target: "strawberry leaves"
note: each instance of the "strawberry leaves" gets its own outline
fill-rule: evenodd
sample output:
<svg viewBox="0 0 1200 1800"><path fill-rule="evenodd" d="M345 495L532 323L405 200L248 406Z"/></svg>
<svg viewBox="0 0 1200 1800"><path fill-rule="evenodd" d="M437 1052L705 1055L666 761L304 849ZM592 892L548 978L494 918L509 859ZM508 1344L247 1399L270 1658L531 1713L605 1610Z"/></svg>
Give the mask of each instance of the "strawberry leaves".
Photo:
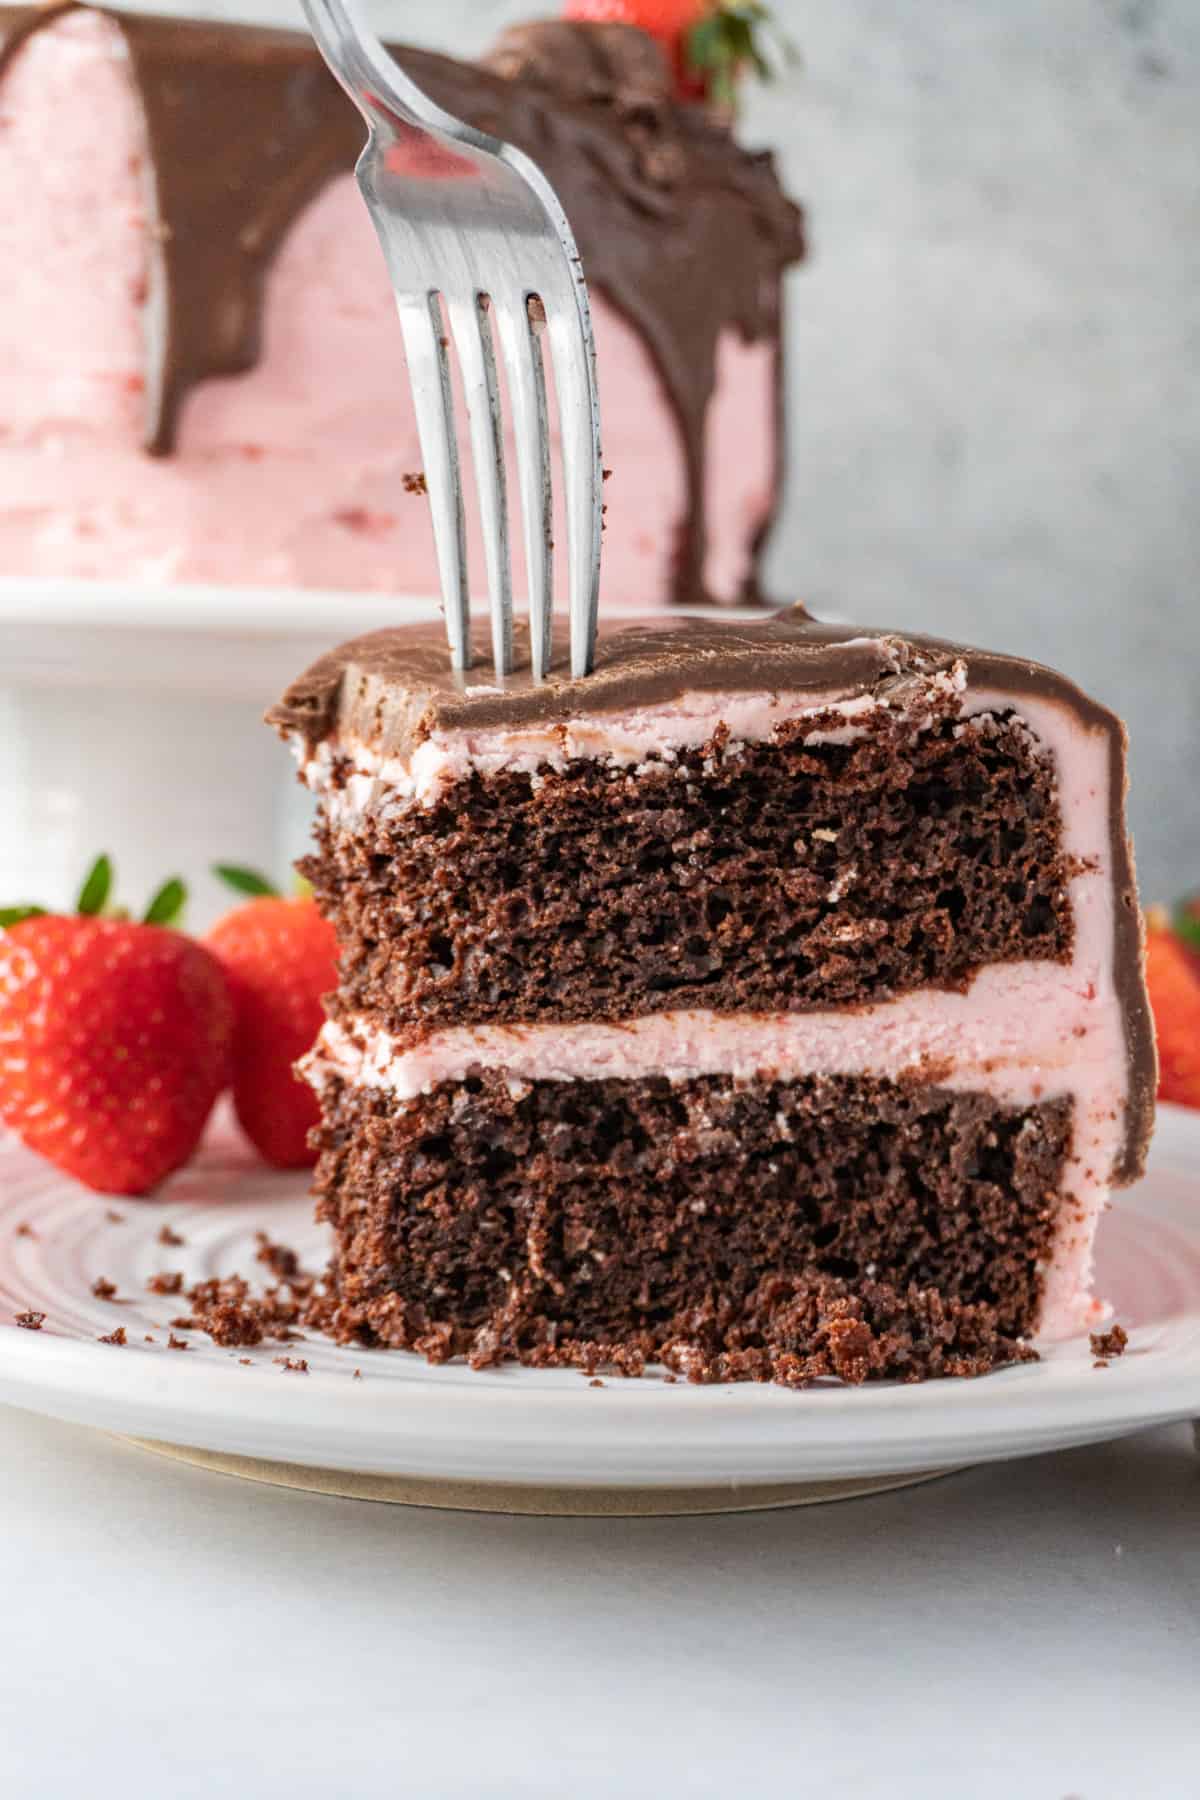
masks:
<svg viewBox="0 0 1200 1800"><path fill-rule="evenodd" d="M18 905L0 909L0 931L10 928L29 919L45 916L45 909L35 905Z"/></svg>
<svg viewBox="0 0 1200 1800"><path fill-rule="evenodd" d="M236 892L252 898L279 898L279 890L265 877L256 871L237 865L218 864L213 867L213 874Z"/></svg>
<svg viewBox="0 0 1200 1800"><path fill-rule="evenodd" d="M112 858L106 852L97 857L88 870L73 907L64 916L121 921L130 919L129 910L113 905L114 867ZM168 927L179 927L188 898L186 886L179 877L172 877L155 892L143 917L143 923ZM0 933L31 920L54 915L58 911L36 904L21 904L0 908Z"/></svg>
<svg viewBox="0 0 1200 1800"><path fill-rule="evenodd" d="M113 881L113 864L108 854L102 854L93 863L82 885L74 910L81 917L95 917L103 913L110 897Z"/></svg>
<svg viewBox="0 0 1200 1800"><path fill-rule="evenodd" d="M1195 952L1200 952L1200 900L1193 894L1177 904L1172 914L1171 925L1176 935L1181 939Z"/></svg>
<svg viewBox="0 0 1200 1800"><path fill-rule="evenodd" d="M736 103L739 79L746 68L752 68L765 83L776 79L777 62L789 67L799 61L797 49L775 21L771 8L760 0L718 0L690 29L684 43L684 62L687 72L701 83L710 101L719 107L732 108ZM774 39L775 61L763 49L763 37L768 34Z"/></svg>
<svg viewBox="0 0 1200 1800"><path fill-rule="evenodd" d="M156 925L170 928L179 925L187 902L187 888L179 878L173 877L163 884L152 898L144 915L143 923L150 925Z"/></svg>

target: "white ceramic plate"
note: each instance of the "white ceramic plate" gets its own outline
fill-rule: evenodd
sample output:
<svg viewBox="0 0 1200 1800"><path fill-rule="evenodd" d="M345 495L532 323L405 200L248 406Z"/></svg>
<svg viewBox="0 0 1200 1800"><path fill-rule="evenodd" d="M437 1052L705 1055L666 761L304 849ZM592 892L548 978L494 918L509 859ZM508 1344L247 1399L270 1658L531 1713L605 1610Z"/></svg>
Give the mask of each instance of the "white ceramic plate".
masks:
<svg viewBox="0 0 1200 1800"><path fill-rule="evenodd" d="M1200 1415L1200 1116L1165 1108L1147 1180L1120 1200L1101 1228L1100 1283L1132 1337L1127 1355L1097 1371L1086 1340L1055 1346L1041 1362L977 1380L845 1389L834 1385L802 1393L752 1385L706 1388L612 1379L595 1389L577 1372L506 1369L478 1374L456 1365L432 1368L411 1355L339 1348L312 1337L286 1352L308 1359L309 1374L289 1373L275 1362L280 1346L224 1351L194 1332L187 1353L167 1349L165 1327L181 1303L146 1293L149 1275L178 1267L189 1280L215 1273L254 1272L254 1231L262 1228L319 1267L325 1248L300 1180L264 1173L222 1134L158 1203L105 1203L57 1175L12 1142L0 1145L0 1400L87 1425L212 1451L332 1469L448 1480L620 1488L799 1482L874 1476L1013 1457L1115 1437L1151 1423ZM98 1276L115 1282L125 1304L95 1301L89 1289ZM38 1333L14 1327L12 1315L31 1307L48 1315ZM184 1248L163 1248L157 1240L165 1222L187 1239ZM127 1348L95 1341L119 1323L127 1329Z"/></svg>
<svg viewBox="0 0 1200 1800"><path fill-rule="evenodd" d="M0 578L0 863L4 899L65 905L94 856L103 848L116 856L122 899L135 908L172 872L185 877L192 896L189 924L200 929L229 903L208 872L215 861L267 864L278 879L306 842L308 810L288 754L262 723L262 712L290 680L333 644L398 619L437 619L435 601L374 595Z"/></svg>

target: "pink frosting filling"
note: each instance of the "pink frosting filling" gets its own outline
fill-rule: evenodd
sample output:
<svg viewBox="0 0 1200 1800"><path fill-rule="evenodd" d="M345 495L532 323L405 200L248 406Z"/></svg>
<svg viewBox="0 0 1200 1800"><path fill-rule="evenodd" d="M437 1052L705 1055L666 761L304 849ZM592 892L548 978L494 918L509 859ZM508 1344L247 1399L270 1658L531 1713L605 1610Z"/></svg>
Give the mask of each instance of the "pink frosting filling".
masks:
<svg viewBox="0 0 1200 1800"><path fill-rule="evenodd" d="M432 806L448 787L475 771L485 777L513 771L534 775L543 770L560 770L576 759L597 759L618 767L637 767L652 758L671 760L680 752L707 744L719 726L725 726L733 742L767 742L779 726L809 717L815 720L804 741L813 744L854 741L888 705L866 694L847 698L833 691L826 694L773 692L689 693L673 703L635 711L577 715L560 726L533 725L514 729L432 731L408 757L386 757L356 739L328 739L309 759L302 739L294 742L307 786L324 797L327 813L345 825L374 808L390 809L408 804ZM935 674L925 683L923 700L907 696L903 706L910 712L965 687L965 669L958 663L952 672ZM334 759L348 759L353 769L333 784L330 779ZM490 692L485 680L470 692Z"/></svg>
<svg viewBox="0 0 1200 1800"><path fill-rule="evenodd" d="M40 31L19 51L0 86L0 263L7 275L0 329L0 562L7 574L362 589L432 595L439 589L427 502L404 492L403 476L422 467L394 305L373 230L350 175L329 185L298 221L270 271L261 362L247 375L202 383L186 401L175 455L154 460L140 449L144 395L143 315L150 219L146 136L119 29L100 14L76 13ZM600 293L595 315L608 467L605 600L607 607L651 607L666 598L687 491L680 432L642 340ZM730 332L718 347L718 386L709 419L708 580L717 597L735 600L751 566L750 543L769 506L775 437L771 352ZM474 585L484 592L474 497L467 480ZM524 593L522 533L514 520L515 591Z"/></svg>

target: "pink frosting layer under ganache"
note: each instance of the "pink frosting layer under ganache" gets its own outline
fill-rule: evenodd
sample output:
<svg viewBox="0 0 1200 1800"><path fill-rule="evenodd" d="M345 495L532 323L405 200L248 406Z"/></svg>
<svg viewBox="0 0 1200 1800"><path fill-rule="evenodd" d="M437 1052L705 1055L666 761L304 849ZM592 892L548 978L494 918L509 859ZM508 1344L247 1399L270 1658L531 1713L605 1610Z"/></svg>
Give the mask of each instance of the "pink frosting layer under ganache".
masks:
<svg viewBox="0 0 1200 1800"><path fill-rule="evenodd" d="M175 454L151 459L142 449L150 207L146 134L119 29L105 17L80 11L36 32L18 52L0 87L0 264L6 275L0 322L0 565L5 575L143 579L436 594L439 588L427 502L405 491L404 478L422 467L394 303L370 222L351 176L332 182L300 217L268 275L262 360L246 375L203 382L186 400ZM606 606L647 608L666 599L688 491L679 428L644 344L602 293L594 305L609 482L605 562ZM751 569L753 539L770 512L776 451L773 350L729 331L718 346L716 393L710 409L707 582L716 598L736 600ZM472 483L467 481L472 573L482 592L483 567ZM521 530L512 531L516 593L525 592Z"/></svg>
<svg viewBox="0 0 1200 1800"><path fill-rule="evenodd" d="M739 743L769 741L778 728L810 717L814 722L803 740L809 744L848 743L861 736L889 707L870 695L745 692L684 694L675 702L628 712L580 713L560 726L535 725L495 730L433 730L407 757L385 756L359 741L331 736L311 756L303 739L293 742L306 784L322 798L328 817L347 826L364 813L410 805L432 806L450 786L476 772L486 779L508 771L529 774L563 769L577 760L598 760L615 767L632 768L706 745L720 726L730 734L726 755ZM963 691L966 671L961 663L926 679L922 698L905 700L906 711L919 717L921 706ZM331 779L334 765L348 763L350 768L339 767L337 781Z"/></svg>
<svg viewBox="0 0 1200 1800"><path fill-rule="evenodd" d="M1130 1078L1123 1009L1115 979L1115 906L1110 834L1109 749L1106 735L1085 725L1066 702L964 688L962 666L935 679L959 694L962 716L1013 712L1054 757L1066 852L1075 871L1068 886L1076 935L1071 964L1009 964L982 969L966 994L928 990L871 1008L763 1017L684 1012L636 1019L614 1026L511 1026L443 1030L406 1053L372 1030L328 1027L308 1066L317 1085L329 1072L387 1088L403 1101L478 1067L500 1068L517 1081L666 1074L677 1080L700 1074L918 1076L954 1089L985 1092L1007 1107L1069 1097L1073 1104L1073 1138L1053 1248L1045 1272L1039 1333L1063 1338L1095 1324L1107 1311L1090 1293L1093 1240L1124 1141ZM443 734L424 770L368 759L339 792L326 791L323 803L335 821L351 829L361 810L428 803L448 780L509 767L532 769L577 756L608 758L630 766L709 739L717 723L727 722L735 738L768 740L779 722L813 714L813 739L845 739L871 729L874 700L832 695L694 694L635 715L576 719L564 732ZM327 762L319 758L305 767L311 785L326 789ZM905 702L920 723L920 695Z"/></svg>

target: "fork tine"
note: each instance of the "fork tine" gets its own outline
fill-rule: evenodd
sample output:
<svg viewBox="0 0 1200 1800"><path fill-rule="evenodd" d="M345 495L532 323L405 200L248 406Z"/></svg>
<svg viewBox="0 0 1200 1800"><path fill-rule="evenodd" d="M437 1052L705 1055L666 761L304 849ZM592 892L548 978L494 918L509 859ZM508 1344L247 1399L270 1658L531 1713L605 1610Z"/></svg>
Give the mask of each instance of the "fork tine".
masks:
<svg viewBox="0 0 1200 1800"><path fill-rule="evenodd" d="M432 293L418 298L401 297L398 304L433 524L452 665L458 671L471 667L468 588L463 501L446 340L438 295Z"/></svg>
<svg viewBox="0 0 1200 1800"><path fill-rule="evenodd" d="M532 671L538 681L548 673L552 651L553 563L552 499L545 376L540 344L525 297L500 303L493 298L507 374L514 428L528 570Z"/></svg>
<svg viewBox="0 0 1200 1800"><path fill-rule="evenodd" d="M497 373L487 302L482 294L446 302L463 379L479 503L489 595L495 672L498 677L509 674L513 668L512 581L508 535L507 494Z"/></svg>
<svg viewBox="0 0 1200 1800"><path fill-rule="evenodd" d="M597 624L602 530L602 482L600 425L594 344L585 294L580 309L555 306L549 318L562 436L562 463L569 557L569 603L571 671L579 679L592 672Z"/></svg>
<svg viewBox="0 0 1200 1800"><path fill-rule="evenodd" d="M483 517L496 670L511 667L511 562L507 537L507 494L499 416L494 335L497 331L513 417L529 585L531 656L535 680L547 677L553 658L553 493L544 355L532 307L538 305L555 365L563 451L561 481L567 523L572 673L582 677L592 669L596 633L602 504L595 350L585 281L576 242L561 202L535 160L519 148L451 116L414 82L359 17L359 0L303 0L318 46L371 128L357 167L359 184L380 238L397 293L429 492L453 665L464 670L471 661L468 577L461 478L441 295L456 294L461 305L447 309L467 384L472 444ZM412 134L426 134L441 152L423 169L420 157L391 156ZM496 322L468 314L479 293L490 294ZM411 292L414 268L424 293Z"/></svg>

